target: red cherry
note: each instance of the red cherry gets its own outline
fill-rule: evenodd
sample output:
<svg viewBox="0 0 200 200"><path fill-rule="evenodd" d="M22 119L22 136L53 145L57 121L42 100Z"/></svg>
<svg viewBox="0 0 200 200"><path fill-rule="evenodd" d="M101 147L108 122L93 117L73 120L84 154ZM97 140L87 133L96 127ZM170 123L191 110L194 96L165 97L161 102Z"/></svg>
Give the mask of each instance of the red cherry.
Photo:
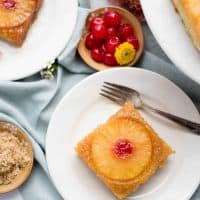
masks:
<svg viewBox="0 0 200 200"><path fill-rule="evenodd" d="M129 24L121 24L119 28L119 36L122 40L126 40L126 38L134 34L134 31L131 25Z"/></svg>
<svg viewBox="0 0 200 200"><path fill-rule="evenodd" d="M91 56L93 59L94 60L97 62L103 62L104 61L105 53L102 48L94 48L91 52Z"/></svg>
<svg viewBox="0 0 200 200"><path fill-rule="evenodd" d="M96 47L100 46L100 42L95 39L93 34L91 33L92 32L88 33L86 37L85 44L88 50L89 49L90 50Z"/></svg>
<svg viewBox="0 0 200 200"><path fill-rule="evenodd" d="M117 62L113 54L109 53L105 53L104 64L110 66L117 66Z"/></svg>
<svg viewBox="0 0 200 200"><path fill-rule="evenodd" d="M121 17L119 13L115 11L111 10L108 11L104 13L104 20L106 24L106 26L111 27L116 27L120 25L121 21Z"/></svg>
<svg viewBox="0 0 200 200"><path fill-rule="evenodd" d="M138 50L140 46L139 44L139 40L134 36L133 35L128 37L127 36L126 41L132 44L136 50Z"/></svg>
<svg viewBox="0 0 200 200"><path fill-rule="evenodd" d="M101 40L105 39L106 35L106 29L105 25L101 24L101 26L99 23L98 25L94 25L92 28L92 32L94 36L97 40Z"/></svg>
<svg viewBox="0 0 200 200"><path fill-rule="evenodd" d="M105 25L104 19L100 17L95 17L97 18L92 19L90 23L90 27L91 31L93 26L94 27L96 25Z"/></svg>
<svg viewBox="0 0 200 200"><path fill-rule="evenodd" d="M112 37L109 39L108 40L106 43L105 47L106 51L113 54L114 53L116 48L121 42L119 38L115 36L113 37Z"/></svg>
<svg viewBox="0 0 200 200"><path fill-rule="evenodd" d="M114 36L117 36L117 33L115 28L114 27L110 27L108 28L107 29L106 38L108 39Z"/></svg>
<svg viewBox="0 0 200 200"><path fill-rule="evenodd" d="M133 144L128 140L126 139L119 139L114 145L113 150L114 154L119 158L124 159L128 158L133 152L134 148Z"/></svg>
<svg viewBox="0 0 200 200"><path fill-rule="evenodd" d="M106 53L107 52L105 47L105 43L103 43L101 49L102 47L102 50Z"/></svg>
<svg viewBox="0 0 200 200"><path fill-rule="evenodd" d="M3 4L6 9L12 9L16 7L16 1L14 0L3 0Z"/></svg>

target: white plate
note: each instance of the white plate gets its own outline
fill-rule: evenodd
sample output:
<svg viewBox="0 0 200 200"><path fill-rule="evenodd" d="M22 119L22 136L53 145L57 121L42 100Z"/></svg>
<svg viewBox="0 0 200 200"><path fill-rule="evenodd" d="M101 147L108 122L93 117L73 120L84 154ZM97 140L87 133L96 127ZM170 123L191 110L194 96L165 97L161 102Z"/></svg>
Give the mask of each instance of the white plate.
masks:
<svg viewBox="0 0 200 200"><path fill-rule="evenodd" d="M21 48L18 48L10 45L5 42L0 41L0 80L15 80L23 78L33 74L39 71L47 66L48 62L52 61L59 55L66 45L70 38L73 31L76 20L78 4L78 0L44 0L43 5L36 20L29 30L26 41Z"/></svg>
<svg viewBox="0 0 200 200"><path fill-rule="evenodd" d="M142 97L153 105L181 116L186 117L192 120L200 121L199 115L195 107L189 98L178 88L173 83L157 74L146 70L131 68L118 68L97 73L85 79L68 92L58 106L53 115L50 122L46 139L46 149L48 165L52 179L63 198L67 200L76 200L80 199L91 200L114 200L115 198L111 193L86 165L86 164L79 159L74 150L76 144L99 124L105 121L111 115L120 108L106 99L98 95L101 86L104 81L108 81L123 84L136 89L144 94ZM167 142L176 150L176 154L170 157L169 161L165 167L159 171L129 199L154 200L182 200L189 199L199 184L200 178L200 137L192 135L189 131L173 123L148 113L141 113L144 117Z"/></svg>
<svg viewBox="0 0 200 200"><path fill-rule="evenodd" d="M200 83L200 54L196 48L194 47L191 39L187 33L185 28L179 16L176 12L172 4L172 0L156 0L152 1L146 0L141 0L141 2L146 19L155 37L162 48L175 65L182 71L192 79L199 83Z"/></svg>

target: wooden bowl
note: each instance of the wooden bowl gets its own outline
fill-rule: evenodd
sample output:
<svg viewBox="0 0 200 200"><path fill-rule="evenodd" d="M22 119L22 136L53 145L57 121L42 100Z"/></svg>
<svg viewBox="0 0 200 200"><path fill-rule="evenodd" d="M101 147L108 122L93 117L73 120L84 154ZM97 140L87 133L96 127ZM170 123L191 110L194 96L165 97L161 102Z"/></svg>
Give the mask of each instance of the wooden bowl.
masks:
<svg viewBox="0 0 200 200"><path fill-rule="evenodd" d="M91 19L98 16L102 16L106 11L110 9L119 12L122 17L122 23L128 23L134 28L135 34L139 41L140 45L140 47L136 54L136 55L135 59L127 66L131 66L133 65L137 62L141 55L143 51L144 47L144 36L142 27L139 21L133 14L126 10L122 8L113 6L109 6L107 7L99 8L91 12L88 16L86 22L85 28L83 32L83 34L80 40L78 47L78 51L83 60L91 67L99 71L107 69L110 69L111 67L106 65L102 63L98 63L93 60L90 55L90 50L87 49L85 45L86 36L89 31L89 26Z"/></svg>
<svg viewBox="0 0 200 200"><path fill-rule="evenodd" d="M24 169L24 170L20 175L15 178L13 182L7 185L0 185L0 195L6 193L10 192L10 191L14 190L20 186L26 181L30 174L33 166L34 159L34 155L32 145L30 140L26 135L20 128L13 124L8 122L2 121L0 121L0 132L3 131L7 131L18 136L21 139L27 142L28 148L28 152L30 156L31 160Z"/></svg>

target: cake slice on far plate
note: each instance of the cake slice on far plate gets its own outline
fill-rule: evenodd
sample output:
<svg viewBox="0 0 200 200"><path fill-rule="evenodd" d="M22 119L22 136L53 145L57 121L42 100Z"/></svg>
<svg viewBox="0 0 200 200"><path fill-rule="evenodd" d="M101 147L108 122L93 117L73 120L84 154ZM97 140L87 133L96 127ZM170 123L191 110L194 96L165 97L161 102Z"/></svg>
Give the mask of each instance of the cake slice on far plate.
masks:
<svg viewBox="0 0 200 200"><path fill-rule="evenodd" d="M200 50L200 0L173 0L174 5L176 9L180 15L186 27L186 29L192 38L193 41L198 50Z"/></svg>
<svg viewBox="0 0 200 200"><path fill-rule="evenodd" d="M0 0L0 39L2 39L8 42L17 46L21 46L23 43L30 27L34 21L41 6L42 2L42 0Z"/></svg>
<svg viewBox="0 0 200 200"><path fill-rule="evenodd" d="M159 137L147 122L146 123L137 110L133 107L131 103L127 102L117 113L109 118L106 123L103 124L98 127L81 141L77 144L76 150L78 154L85 162L113 193L118 199L123 199L138 188L142 184L148 181L149 178L155 173L158 168L163 167L169 155L174 153L170 146Z"/></svg>

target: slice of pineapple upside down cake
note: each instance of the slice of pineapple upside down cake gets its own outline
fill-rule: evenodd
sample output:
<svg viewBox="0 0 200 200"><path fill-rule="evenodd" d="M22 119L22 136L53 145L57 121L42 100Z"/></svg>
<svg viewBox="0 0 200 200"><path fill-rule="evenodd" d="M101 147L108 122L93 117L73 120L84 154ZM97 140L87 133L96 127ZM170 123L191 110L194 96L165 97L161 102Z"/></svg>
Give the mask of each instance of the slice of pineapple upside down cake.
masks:
<svg viewBox="0 0 200 200"><path fill-rule="evenodd" d="M40 7L41 7L42 1L43 0L0 0L0 38L7 41L8 42L17 46L21 46L23 43L26 37L28 31L31 25L36 17Z"/></svg>
<svg viewBox="0 0 200 200"><path fill-rule="evenodd" d="M81 141L77 144L76 150L78 154L96 174L111 190L118 199L123 199L138 188L142 184L146 182L155 172L158 168L163 166L169 155L174 152L167 143L165 143L145 121L130 103L126 103L123 108L119 110L116 114L110 117L106 123L98 127Z"/></svg>

